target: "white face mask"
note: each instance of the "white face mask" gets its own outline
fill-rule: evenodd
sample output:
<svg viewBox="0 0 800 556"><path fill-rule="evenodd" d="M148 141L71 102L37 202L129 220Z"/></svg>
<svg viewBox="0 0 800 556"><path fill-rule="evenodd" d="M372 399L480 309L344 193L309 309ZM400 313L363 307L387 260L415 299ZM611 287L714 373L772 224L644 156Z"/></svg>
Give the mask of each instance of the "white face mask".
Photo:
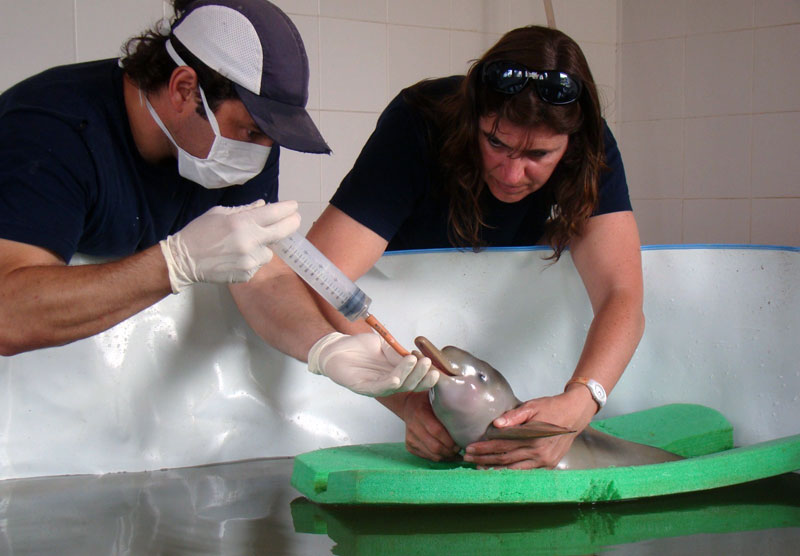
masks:
<svg viewBox="0 0 800 556"><path fill-rule="evenodd" d="M209 189L215 189L244 183L256 176L264 169L271 147L231 139L221 135L217 121L208 104L202 88L198 85L206 115L214 133L215 137L207 157L203 159L193 156L180 147L162 122L145 95L145 101L150 114L167 137L177 149L178 169L180 175Z"/></svg>

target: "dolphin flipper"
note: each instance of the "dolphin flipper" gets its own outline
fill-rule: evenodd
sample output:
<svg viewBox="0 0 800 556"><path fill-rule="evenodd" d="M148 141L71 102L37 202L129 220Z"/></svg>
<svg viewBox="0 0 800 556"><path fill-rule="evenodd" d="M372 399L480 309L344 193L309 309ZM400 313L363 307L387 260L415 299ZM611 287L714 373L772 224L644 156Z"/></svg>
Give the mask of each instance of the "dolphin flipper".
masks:
<svg viewBox="0 0 800 556"><path fill-rule="evenodd" d="M554 424L538 421L530 421L520 425L500 428L498 428L493 425L489 425L484 436L486 440L505 439L524 439L548 437L574 433L575 431Z"/></svg>
<svg viewBox="0 0 800 556"><path fill-rule="evenodd" d="M557 469L586 469L610 467L622 467L653 464L685 459L665 450L615 437L597 430L590 426L578 435L567 453L557 465Z"/></svg>
<svg viewBox="0 0 800 556"><path fill-rule="evenodd" d="M621 467L652 464L680 460L684 458L670 452L650 446L618 438L588 426L583 432L577 435L570 449L557 466L558 469L586 469L610 467ZM532 421L522 425L500 428L489 425L484 436L485 440L506 439L530 439L554 436L576 432L575 431L545 422Z"/></svg>

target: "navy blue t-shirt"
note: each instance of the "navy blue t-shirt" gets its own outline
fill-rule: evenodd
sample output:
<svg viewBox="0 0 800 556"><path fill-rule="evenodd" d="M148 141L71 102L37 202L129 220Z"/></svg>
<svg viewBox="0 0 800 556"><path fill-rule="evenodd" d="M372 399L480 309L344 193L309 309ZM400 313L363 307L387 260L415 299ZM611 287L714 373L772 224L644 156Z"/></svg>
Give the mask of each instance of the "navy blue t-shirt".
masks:
<svg viewBox="0 0 800 556"><path fill-rule="evenodd" d="M263 172L245 184L219 189L207 189L180 176L174 158L159 164L148 163L140 156L132 137L123 98L123 73L115 58L54 68L25 80L0 95L0 237L50 249L68 262L76 252L105 257L126 256L154 245L215 205L235 206L261 199L271 202L277 200L279 147L274 146Z"/></svg>
<svg viewBox="0 0 800 556"><path fill-rule="evenodd" d="M431 144L441 141L440 133L431 122L425 120L421 113L406 102L401 93L389 104L380 117L375 130L362 150L353 168L344 178L330 203L389 242L387 251L452 247L448 235L448 200L442 192L442 180L436 158L436 149ZM546 185L518 202L506 203L496 199L486 187L480 200L486 225L479 232L488 246L535 246L542 237L546 221L551 213L551 202ZM599 186L599 201L594 214L632 210L621 157L615 139L605 124L604 145L608 170L602 173ZM441 96L454 92L464 76L436 79L431 89Z"/></svg>

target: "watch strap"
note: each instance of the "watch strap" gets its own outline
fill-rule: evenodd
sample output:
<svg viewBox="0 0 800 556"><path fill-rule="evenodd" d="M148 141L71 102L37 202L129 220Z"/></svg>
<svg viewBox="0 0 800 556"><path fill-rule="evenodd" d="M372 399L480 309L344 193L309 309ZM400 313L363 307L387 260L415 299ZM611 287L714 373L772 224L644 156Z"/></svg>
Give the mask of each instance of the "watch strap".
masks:
<svg viewBox="0 0 800 556"><path fill-rule="evenodd" d="M565 390L570 384L575 383L581 384L587 387L593 399L598 405L598 411L603 408L607 400L607 395L603 386L598 382L593 379L577 376L579 377L574 377L567 382L565 386Z"/></svg>

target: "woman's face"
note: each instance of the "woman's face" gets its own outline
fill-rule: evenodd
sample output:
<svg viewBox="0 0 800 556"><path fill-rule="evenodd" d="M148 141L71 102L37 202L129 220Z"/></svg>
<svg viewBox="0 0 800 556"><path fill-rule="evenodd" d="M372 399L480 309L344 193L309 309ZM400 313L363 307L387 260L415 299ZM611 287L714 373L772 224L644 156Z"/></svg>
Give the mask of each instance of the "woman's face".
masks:
<svg viewBox="0 0 800 556"><path fill-rule="evenodd" d="M546 126L540 126L531 130L517 126L502 118L498 122L497 129L493 132L497 116L484 116L479 119L480 135L479 144L482 157L483 177L493 195L502 202L511 203L519 201L542 187L550 177L567 149L569 135L556 133Z"/></svg>

